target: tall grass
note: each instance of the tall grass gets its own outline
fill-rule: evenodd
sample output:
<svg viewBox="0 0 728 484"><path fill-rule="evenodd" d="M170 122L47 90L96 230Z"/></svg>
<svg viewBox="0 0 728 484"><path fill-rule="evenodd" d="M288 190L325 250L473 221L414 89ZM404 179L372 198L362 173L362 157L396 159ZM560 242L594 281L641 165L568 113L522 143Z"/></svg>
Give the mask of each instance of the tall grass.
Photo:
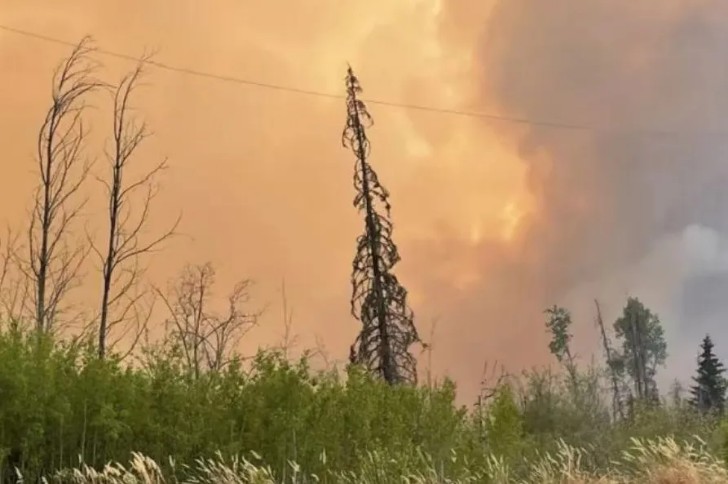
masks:
<svg viewBox="0 0 728 484"><path fill-rule="evenodd" d="M321 475L303 474L297 464L289 462L290 472L287 477L277 478L269 467L244 458L225 459L219 452L215 458L199 459L191 466L186 466L187 478L166 478L160 465L142 454L134 453L127 466L116 463L107 465L99 471L87 466L58 472L49 478L43 478L43 482L77 484L248 484L298 484L319 482L348 484L391 483L421 484L472 483L572 484L591 483L614 484L628 483L659 484L728 483L728 471L724 465L703 449L690 444L681 444L670 438L652 440L634 440L631 448L625 451L609 470L599 473L582 468L585 452L560 442L557 453L547 454L529 464L529 472L523 480L513 477L507 464L492 454L482 468L472 469L467 474L456 479L447 478L433 465L431 460L423 456L420 469L405 471L394 466L385 464L393 457L374 453L369 456L371 465L363 467L359 472L326 472Z"/></svg>

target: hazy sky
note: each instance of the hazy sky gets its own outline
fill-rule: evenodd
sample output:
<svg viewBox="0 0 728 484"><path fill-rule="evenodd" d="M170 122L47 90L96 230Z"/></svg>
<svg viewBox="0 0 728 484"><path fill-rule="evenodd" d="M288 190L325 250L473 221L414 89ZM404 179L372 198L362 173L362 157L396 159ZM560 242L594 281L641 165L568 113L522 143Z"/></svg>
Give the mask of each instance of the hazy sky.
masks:
<svg viewBox="0 0 728 484"><path fill-rule="evenodd" d="M541 310L552 303L567 304L575 313L578 349L586 359L599 346L593 328L593 297L600 297L609 323L616 317L628 293L639 296L663 317L674 357L670 374L686 375L679 367L692 364L699 339L710 329L719 348L728 344L722 321L728 307L726 188L728 169L725 136L704 133L728 130L728 5L707 1L636 2L625 0L440 0L344 2L330 0L106 1L3 0L0 7L1 24L72 41L91 33L100 48L136 56L150 48L164 64L261 82L342 95L347 61L356 69L368 99L486 112L504 116L594 127L598 130L555 129L369 104L376 125L369 132L373 147L371 161L392 196L395 237L403 257L397 273L410 292L420 331L426 339L435 320L433 371L456 376L466 395L473 395L485 361L499 361L512 370L549 362ZM349 315L351 257L362 224L351 204L353 157L339 141L346 111L342 101L219 81L151 68L134 105L156 134L140 151L140 165L170 158L153 220L160 229L181 211L184 234L151 260L150 277L160 285L188 263L212 262L218 267L220 296L239 278L254 278L253 303L269 307L260 329L250 336L247 347L275 342L282 332L279 286L284 277L301 345L311 345L318 336L334 359L344 359L358 326ZM0 165L0 217L19 227L31 197L35 133L47 107L52 70L69 48L0 31ZM109 99L101 96L94 101L94 150L100 154L109 129ZM113 83L133 64L101 55L104 79ZM98 201L88 209L91 227L100 231L104 206ZM93 277L87 289L89 304L96 304ZM99 186L88 184L89 193L99 195Z"/></svg>

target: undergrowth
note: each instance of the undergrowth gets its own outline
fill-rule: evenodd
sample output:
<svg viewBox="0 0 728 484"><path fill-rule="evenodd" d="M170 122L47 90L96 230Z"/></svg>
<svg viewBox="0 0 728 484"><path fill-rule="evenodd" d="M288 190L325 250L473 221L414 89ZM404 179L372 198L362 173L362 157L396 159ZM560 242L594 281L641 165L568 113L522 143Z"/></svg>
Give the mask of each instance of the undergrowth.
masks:
<svg viewBox="0 0 728 484"><path fill-rule="evenodd" d="M343 371L312 371L307 356L290 362L277 352L262 352L248 364L236 360L219 372L189 373L173 347L161 347L146 352L135 365L112 358L100 362L91 344L56 342L17 330L0 331L0 482L12 482L17 469L26 482L154 482L165 483L240 482L453 482L724 482L724 428L719 417L698 415L682 402L635 409L628 420L615 422L602 389L603 377L598 370L584 371L577 386L559 374L537 371L502 381L479 406L458 406L455 385L447 379L430 387L389 386L354 368ZM668 476L688 476L683 481Z"/></svg>

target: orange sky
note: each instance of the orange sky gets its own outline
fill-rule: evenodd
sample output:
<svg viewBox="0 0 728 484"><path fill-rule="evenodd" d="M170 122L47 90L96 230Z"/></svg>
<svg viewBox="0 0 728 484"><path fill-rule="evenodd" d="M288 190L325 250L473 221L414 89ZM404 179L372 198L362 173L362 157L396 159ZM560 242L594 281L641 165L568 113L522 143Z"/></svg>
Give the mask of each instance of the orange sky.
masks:
<svg viewBox="0 0 728 484"><path fill-rule="evenodd" d="M575 292L588 306L602 279L611 281L612 314L616 314L625 290L640 286L627 276L612 274L614 262L642 256L651 249L639 245L643 252L619 251L604 259L608 275L589 272L605 233L570 228L571 221L603 216L611 228L621 212L610 210L609 176L582 166L561 174L556 159L598 152L599 144L582 134L568 134L568 152L560 148L567 138L525 137L523 127L477 119L370 104L375 126L368 132L373 145L371 161L392 196L395 239L404 258L396 271L409 291L421 334L428 339L432 321L438 319L432 358L435 373L456 376L466 396L474 395L484 361L499 361L514 369L549 361L540 310L582 282L589 283ZM567 31L562 24L573 14L569 2L560 1L552 22L528 0L474 2L466 0L439 0L347 2L328 0L215 1L81 0L68 1L4 0L0 3L0 24L73 41L91 33L100 48L135 55L154 48L157 62L222 75L341 95L347 61L354 67L369 99L569 121L654 119L620 111L606 94L580 97L579 76L569 77L569 89L553 90L544 58L560 61L561 44L542 41ZM181 210L183 234L150 262L150 280L161 285L188 263L214 262L221 295L237 279L249 277L256 281L252 299L257 306L270 305L260 328L250 336L245 348L278 341L282 332L278 287L284 277L294 314L294 330L308 347L319 337L334 359L344 360L358 327L349 315L351 257L362 224L351 204L353 157L339 142L345 115L344 101L223 82L150 68L134 105L155 133L138 154L148 165L168 156L170 168L164 175L153 221L160 230ZM0 147L0 219L19 227L31 198L35 133L47 106L52 69L70 51L66 47L0 31ZM634 106L644 89L653 89L649 48L638 43L623 60L636 84ZM621 1L633 18L651 19L655 39L676 22L673 14L683 2L672 0L659 18ZM101 96L94 101L94 149L99 155L109 126L109 100ZM133 64L101 55L104 79L113 83ZM99 230L104 209L97 197L87 213L93 229ZM586 13L606 25L612 20L602 0ZM95 274L91 273L83 296L96 307ZM563 206L556 190L580 186ZM585 42L608 67L614 59ZM578 251L582 265L560 261ZM512 77L516 65L533 72ZM99 187L90 182L88 192L98 197ZM578 50L570 60L585 61ZM608 86L594 78L591 86Z"/></svg>
<svg viewBox="0 0 728 484"><path fill-rule="evenodd" d="M312 344L314 334L321 338L334 358L344 358L358 324L348 316L350 260L361 225L352 206L352 155L339 145L345 112L344 102L198 78L151 68L135 104L156 134L139 154L150 164L167 155L171 169L165 175L154 219L159 227L181 210L183 215L182 231L191 237L174 240L163 254L151 261L150 277L159 284L176 273L184 262L212 261L218 269L220 292L241 276L256 279L255 303L272 305L253 339L269 342L282 332L277 288L285 277L296 328L304 344ZM219 1L213 5L189 0L170 3L141 1L69 2L6 0L0 6L0 20L7 25L72 41L91 33L100 48L136 55L153 48L159 62L223 75L342 94L346 62L353 64L368 98L455 108L473 108L472 59L479 24L487 21L487 7L469 17L449 18L458 12L441 12L440 1L394 2L383 0L346 6L334 1ZM398 272L411 293L420 331L427 336L432 319L440 318L433 357L439 370L451 369L454 374L476 380L483 361L505 355L489 354L493 346L485 340L477 361L459 361L458 342L465 331L477 340L489 332L486 321L450 321L446 310L447 291L440 293L433 281L448 281L456 292L484 275L465 252L434 257L454 238L461 249L486 237L501 240L512 235L523 197L523 170L516 158L496 140L486 124L474 119L371 105L376 125L369 132L373 145L372 163L392 195L396 240L404 256ZM65 47L3 32L0 36L0 64L5 72L0 91L3 175L0 179L0 218L20 224L32 189L34 136L48 101L51 70L69 51ZM131 63L101 55L104 79L114 82ZM108 126L108 99L98 98L94 135L100 138ZM98 202L88 213L97 225L104 208Z"/></svg>

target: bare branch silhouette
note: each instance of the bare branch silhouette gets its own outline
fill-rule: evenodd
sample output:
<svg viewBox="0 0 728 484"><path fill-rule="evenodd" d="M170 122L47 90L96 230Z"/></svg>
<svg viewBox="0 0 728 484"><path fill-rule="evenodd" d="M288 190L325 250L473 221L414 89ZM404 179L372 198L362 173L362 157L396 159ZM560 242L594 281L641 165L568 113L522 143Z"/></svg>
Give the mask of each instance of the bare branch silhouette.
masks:
<svg viewBox="0 0 728 484"><path fill-rule="evenodd" d="M149 319L147 312L141 310L140 305L145 292L139 288L144 270L140 259L156 250L167 240L175 234L180 218L175 221L169 229L160 235L144 241L140 237L149 221L152 201L156 193L153 183L157 174L166 168L166 159L154 165L136 180L128 181L129 170L138 148L150 134L145 123L138 124L131 116L131 98L143 74L143 66L149 58L143 57L132 72L124 77L115 89L114 98L112 151L107 153L109 168L106 178L96 177L105 186L108 203L108 235L103 253L91 240L92 249L102 262L102 293L98 327L98 355L102 360L108 352L133 330L131 345L132 349L139 340ZM141 206L135 220L132 220L132 200L138 192L141 198ZM113 343L109 341L109 335L118 328L121 334Z"/></svg>
<svg viewBox="0 0 728 484"><path fill-rule="evenodd" d="M180 352L187 368L194 378L199 378L203 371L220 371L236 357L236 349L240 341L258 323L259 313L250 313L243 310L243 306L250 301L248 292L251 282L246 280L237 283L227 298L227 311L221 315L210 310L212 291L215 284L215 270L209 262L203 265L185 267L176 283L165 294L157 289L157 292L169 311L168 325L167 333Z"/></svg>
<svg viewBox="0 0 728 484"><path fill-rule="evenodd" d="M72 247L68 241L71 226L78 217L85 204L85 200L75 201L92 165L83 153L88 133L82 120L86 109L85 98L104 85L92 76L96 66L89 58L93 51L90 38L86 37L73 50L69 57L61 63L54 74L52 88L52 103L46 114L37 137L37 159L40 181L35 194L28 232L27 258L21 262L20 269L29 280L32 287L31 300L32 308L26 308L33 313L36 329L40 331L51 331L64 310L69 309L62 305L69 292L79 284L81 266L88 253L88 248L81 244Z"/></svg>
<svg viewBox="0 0 728 484"><path fill-rule="evenodd" d="M612 394L613 418L623 420L624 418L623 405L623 401L620 389L620 379L618 374L614 367L614 359L610 342L608 337L606 331L602 317L599 301L595 297L596 317L595 322L599 328L603 347L605 354L612 387Z"/></svg>
<svg viewBox="0 0 728 484"><path fill-rule="evenodd" d="M292 334L293 314L292 309L289 309L287 294L286 290L285 281L282 281L281 285L282 313L284 331L280 347L283 353L284 358L288 358L289 352L298 342L298 335Z"/></svg>
<svg viewBox="0 0 728 484"><path fill-rule="evenodd" d="M440 318L435 318L432 322L430 329L429 343L422 343L422 351L427 353L427 365L426 369L427 379L427 387L432 388L433 381L432 380L432 358L433 346L435 338L435 334L437 323Z"/></svg>
<svg viewBox="0 0 728 484"><path fill-rule="evenodd" d="M17 254L20 235L13 232L8 226L4 240L0 238L0 306L0 320L5 323L19 324L22 320L22 312L27 300L29 286L27 278L23 277L17 266L18 258Z"/></svg>
<svg viewBox="0 0 728 484"><path fill-rule="evenodd" d="M486 405L488 401L494 397L501 386L508 377L508 375L502 366L499 366L497 362L492 366L490 373L488 371L489 364L485 361L483 368L482 376L480 386L480 391L476 401L476 408L482 408Z"/></svg>
<svg viewBox="0 0 728 484"><path fill-rule="evenodd" d="M8 228L6 234L6 240L2 258L2 281L0 285L0 302L5 319L15 325L28 322L24 315L28 314L31 287L30 280L24 273L20 264L21 258L18 253L23 249L19 244L20 234L15 234Z"/></svg>

